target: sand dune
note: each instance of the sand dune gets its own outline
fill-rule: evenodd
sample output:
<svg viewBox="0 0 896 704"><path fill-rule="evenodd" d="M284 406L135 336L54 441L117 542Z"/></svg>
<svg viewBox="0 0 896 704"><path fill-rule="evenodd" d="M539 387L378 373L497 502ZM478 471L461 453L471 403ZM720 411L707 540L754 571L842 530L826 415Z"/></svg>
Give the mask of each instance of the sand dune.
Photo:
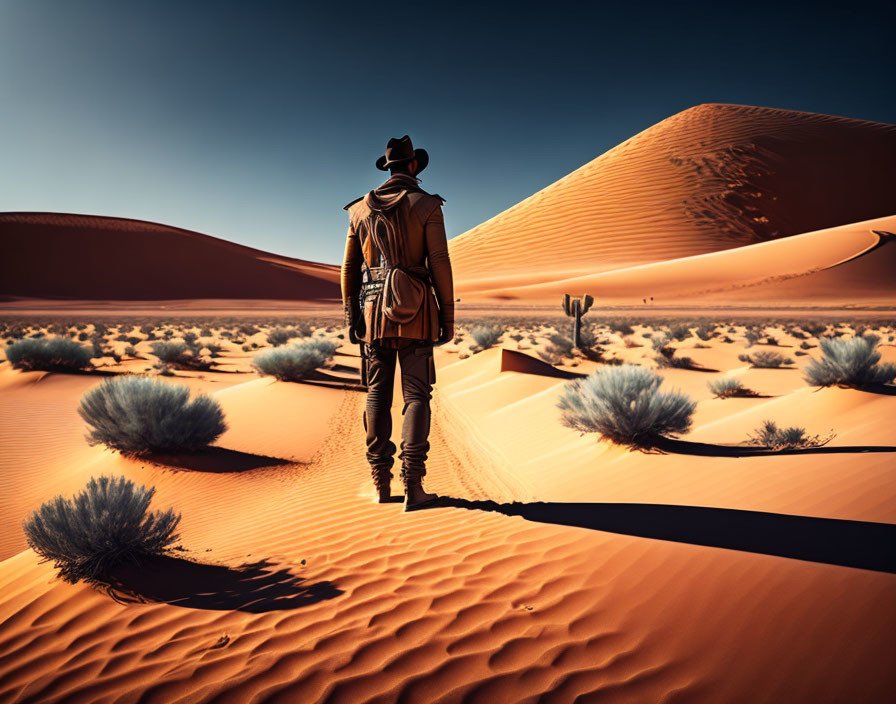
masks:
<svg viewBox="0 0 896 704"><path fill-rule="evenodd" d="M487 298L514 299L557 304L564 292L577 296L586 293L593 295L598 308L604 303L638 306L651 297L656 305L712 303L716 305L729 305L774 302L822 305L892 305L896 298L896 237L874 232L896 233L896 215L722 251L535 284L527 283L527 277L520 274L502 280L502 287L469 292L467 299Z"/></svg>
<svg viewBox="0 0 896 704"><path fill-rule="evenodd" d="M681 112L644 131L502 213L449 241L459 296L488 288L501 288L524 277L534 284L701 254L896 214L896 195L890 185L896 178L896 126L809 113L743 106L707 104Z"/></svg>
<svg viewBox="0 0 896 704"><path fill-rule="evenodd" d="M279 256L180 228L132 219L56 213L10 213L0 213L0 242L4 255L3 273L0 277L0 296L51 299L144 300L227 298L231 299L334 300L340 299L338 267Z"/></svg>

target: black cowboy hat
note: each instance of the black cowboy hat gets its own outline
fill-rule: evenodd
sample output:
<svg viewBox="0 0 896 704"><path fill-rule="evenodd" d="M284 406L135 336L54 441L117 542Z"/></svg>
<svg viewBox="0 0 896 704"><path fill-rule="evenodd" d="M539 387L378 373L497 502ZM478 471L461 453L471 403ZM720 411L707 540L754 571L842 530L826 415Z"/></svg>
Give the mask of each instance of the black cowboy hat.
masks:
<svg viewBox="0 0 896 704"><path fill-rule="evenodd" d="M400 163L406 163L412 160L416 159L418 163L417 173L422 172L428 164L429 160L428 152L423 148L414 149L410 137L406 135L401 138L391 138L388 143L384 155L377 159L376 164L377 169L385 171L388 170L394 165Z"/></svg>

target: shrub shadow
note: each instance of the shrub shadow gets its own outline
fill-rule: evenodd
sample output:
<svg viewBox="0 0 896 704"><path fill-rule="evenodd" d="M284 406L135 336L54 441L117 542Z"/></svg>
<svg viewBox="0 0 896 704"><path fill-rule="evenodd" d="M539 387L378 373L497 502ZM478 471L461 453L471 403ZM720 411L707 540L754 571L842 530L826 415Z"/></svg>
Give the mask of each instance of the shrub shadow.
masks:
<svg viewBox="0 0 896 704"><path fill-rule="evenodd" d="M452 507L500 513L536 522L577 527L646 538L735 550L896 574L896 526L888 524L720 508L654 504L600 503L521 503L501 504L491 501L472 501L446 496L439 498L434 507Z"/></svg>
<svg viewBox="0 0 896 704"><path fill-rule="evenodd" d="M271 562L264 560L233 568L225 566L199 563L168 555L143 557L139 564L127 563L116 568L106 588L111 597L123 602L162 603L196 609L238 611L258 613L299 608L340 596L344 592L328 581L306 584L304 578L295 576L287 568L278 568Z"/></svg>
<svg viewBox="0 0 896 704"><path fill-rule="evenodd" d="M896 453L896 446L830 446L807 448L797 448L777 450L755 447L694 442L667 438L661 438L654 443L655 448L666 453L713 457L743 457L789 455L820 454L884 453Z"/></svg>
<svg viewBox="0 0 896 704"><path fill-rule="evenodd" d="M300 463L280 458L265 456L215 446L211 446L203 450L193 453L151 453L138 458L164 467L210 473L234 473L248 471L265 467L274 467Z"/></svg>
<svg viewBox="0 0 896 704"><path fill-rule="evenodd" d="M878 385L859 388L858 390L881 395L896 396L896 386L892 385L885 385Z"/></svg>

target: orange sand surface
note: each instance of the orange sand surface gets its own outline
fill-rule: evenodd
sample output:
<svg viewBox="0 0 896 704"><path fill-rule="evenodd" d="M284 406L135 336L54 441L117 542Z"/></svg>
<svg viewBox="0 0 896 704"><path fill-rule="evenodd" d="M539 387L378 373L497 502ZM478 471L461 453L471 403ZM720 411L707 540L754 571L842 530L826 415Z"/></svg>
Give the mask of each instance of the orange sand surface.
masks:
<svg viewBox="0 0 896 704"><path fill-rule="evenodd" d="M811 390L798 377L809 356L798 357L797 369L755 370L736 359L744 345L688 339L676 347L713 371L662 370L666 386L682 388L698 401L693 430L683 438L722 456L686 451L647 455L609 445L559 425L554 404L565 380L542 375L546 365L520 357L502 372L500 347L459 359L460 344L439 347L427 487L448 498L442 507L404 514L401 504L376 504L364 459L363 393L236 374L179 372L172 379L219 398L231 426L208 457L170 457L161 462L131 460L83 441L78 398L100 378L21 372L0 365L0 414L4 560L0 565L0 701L33 702L669 702L888 702L896 689L892 636L896 623L896 575L890 573L892 547L869 540L896 520L896 490L892 481L895 396L842 389ZM181 511L181 556L156 560L122 575L149 603L119 603L89 586L65 584L23 544L19 523L39 501L72 490L99 473L119 473L158 489L153 506ZM743 458L724 455L765 417L836 435L833 451ZM705 382L724 373L736 375L765 398L712 399ZM647 364L649 347L627 347L614 335L611 354ZM356 348L346 345L337 359L342 368L357 366ZM585 374L597 366L587 360L556 370ZM401 424L400 387L396 378L395 437ZM230 366L246 370L246 358L231 352ZM529 356L526 345L507 340L506 348ZM892 344L884 358L896 360Z"/></svg>

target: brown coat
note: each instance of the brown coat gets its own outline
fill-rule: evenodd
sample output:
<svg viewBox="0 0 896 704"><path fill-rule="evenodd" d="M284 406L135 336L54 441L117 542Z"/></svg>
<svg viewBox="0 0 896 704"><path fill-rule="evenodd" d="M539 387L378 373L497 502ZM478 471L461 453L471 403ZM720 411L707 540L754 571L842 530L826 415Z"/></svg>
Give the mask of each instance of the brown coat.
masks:
<svg viewBox="0 0 896 704"><path fill-rule="evenodd" d="M363 332L358 324L359 338L368 343L378 339L386 346L401 346L403 340L438 340L440 326L454 327L453 275L449 257L440 197L423 192L417 184L417 178L404 174L395 174L378 189L346 207L350 216L341 280L342 294L347 326L363 315ZM403 241L390 248L399 255L393 263L406 267L427 266L434 286L427 288L427 294L417 316L407 323L399 324L387 319L382 311L382 294L367 300L364 309L360 311L359 297L364 260L371 268L381 266L379 252L368 230L371 205L380 202L373 196L385 192L390 199L388 212L397 224L396 231Z"/></svg>

